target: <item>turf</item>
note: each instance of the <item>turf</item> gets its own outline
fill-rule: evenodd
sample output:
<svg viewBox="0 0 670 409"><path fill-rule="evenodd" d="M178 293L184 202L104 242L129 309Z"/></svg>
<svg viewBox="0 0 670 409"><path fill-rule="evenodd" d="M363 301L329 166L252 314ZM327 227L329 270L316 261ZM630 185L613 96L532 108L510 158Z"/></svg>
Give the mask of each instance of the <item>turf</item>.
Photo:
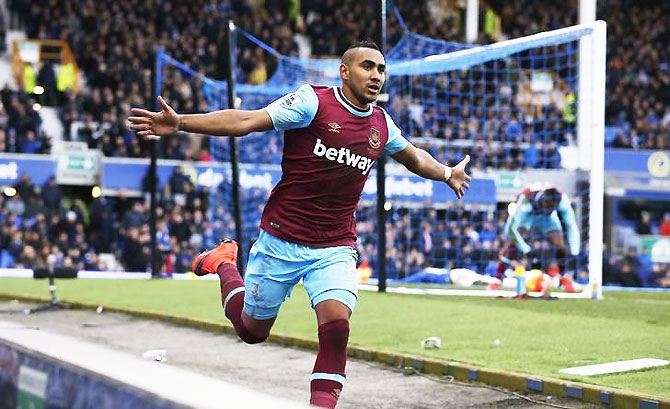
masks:
<svg viewBox="0 0 670 409"><path fill-rule="evenodd" d="M670 366L622 374L591 377L570 376L557 373L561 368L640 358L656 358L670 360L670 293L607 293L602 301L578 300L517 300L476 297L406 295L362 292L352 322L351 343L374 348L437 358L494 368L596 384L670 398ZM139 308L225 322L221 311L218 282L158 280L146 281L80 280L57 280L57 292L59 299ZM297 286L292 298L284 304L274 331L286 334L316 338L316 323L304 290ZM48 283L42 280L0 278L0 293L48 296ZM430 336L439 336L443 347L438 350L423 350L419 341Z"/></svg>

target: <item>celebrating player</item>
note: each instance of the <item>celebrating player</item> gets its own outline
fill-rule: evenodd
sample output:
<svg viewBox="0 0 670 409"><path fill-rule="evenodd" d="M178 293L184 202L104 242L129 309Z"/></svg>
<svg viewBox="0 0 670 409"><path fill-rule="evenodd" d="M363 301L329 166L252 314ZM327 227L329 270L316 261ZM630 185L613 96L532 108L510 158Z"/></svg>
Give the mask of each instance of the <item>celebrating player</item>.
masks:
<svg viewBox="0 0 670 409"><path fill-rule="evenodd" d="M531 247L524 238L534 234L548 239L551 245L557 248L557 254L558 258L564 258L566 253L561 218L566 228L570 255L577 256L580 252L580 233L577 225L576 218L567 194L561 192L554 186L547 183L535 183L524 189L519 195L516 202L512 207L504 227L504 234L510 239L500 254L496 278L502 279L505 271L512 266L520 265L520 256L530 254ZM565 274L565 268L563 265L560 282L564 289L570 292L574 292L574 287L571 277ZM497 289L498 285L489 285L489 289Z"/></svg>
<svg viewBox="0 0 670 409"><path fill-rule="evenodd" d="M319 349L311 378L311 404L329 408L335 407L345 379L346 349L349 333L349 318L357 302L355 211L370 170L380 155L389 155L420 177L446 182L460 200L469 186L470 178L465 171L469 156L452 168L439 163L431 155L408 142L386 112L375 105L385 79L385 60L375 43L363 42L351 47L343 54L340 65L341 87L304 86L259 110L222 110L203 114L179 115L160 96L161 112L132 109L131 126L141 136L168 136L179 130L218 136L242 136L252 132L275 130L285 131L282 165L283 176L273 190L263 212L258 239L251 249L244 282L236 268L237 243L225 238L219 246L197 256L192 265L196 275L219 274L223 309L241 339L248 343L260 343L267 338L281 306L295 285L302 279L318 321Z"/></svg>

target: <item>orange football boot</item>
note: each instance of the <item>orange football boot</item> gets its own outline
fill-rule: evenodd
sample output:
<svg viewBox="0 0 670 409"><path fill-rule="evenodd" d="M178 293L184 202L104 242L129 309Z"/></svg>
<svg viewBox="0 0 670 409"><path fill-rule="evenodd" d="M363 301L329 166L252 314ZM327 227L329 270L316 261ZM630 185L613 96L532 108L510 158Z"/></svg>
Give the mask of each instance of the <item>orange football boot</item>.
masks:
<svg viewBox="0 0 670 409"><path fill-rule="evenodd" d="M213 249L202 252L193 260L192 268L195 275L199 276L203 276L207 274L216 274L219 266L224 263L237 264L238 246L237 242L228 238L226 238L221 241L219 245Z"/></svg>

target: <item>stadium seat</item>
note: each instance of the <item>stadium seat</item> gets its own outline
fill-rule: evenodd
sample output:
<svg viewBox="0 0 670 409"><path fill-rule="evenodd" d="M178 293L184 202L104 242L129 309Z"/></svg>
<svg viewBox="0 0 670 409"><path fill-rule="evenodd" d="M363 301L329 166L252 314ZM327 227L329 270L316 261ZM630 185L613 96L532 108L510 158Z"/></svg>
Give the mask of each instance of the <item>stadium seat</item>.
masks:
<svg viewBox="0 0 670 409"><path fill-rule="evenodd" d="M6 250L2 250L0 253L0 268L12 268L14 265L14 257Z"/></svg>

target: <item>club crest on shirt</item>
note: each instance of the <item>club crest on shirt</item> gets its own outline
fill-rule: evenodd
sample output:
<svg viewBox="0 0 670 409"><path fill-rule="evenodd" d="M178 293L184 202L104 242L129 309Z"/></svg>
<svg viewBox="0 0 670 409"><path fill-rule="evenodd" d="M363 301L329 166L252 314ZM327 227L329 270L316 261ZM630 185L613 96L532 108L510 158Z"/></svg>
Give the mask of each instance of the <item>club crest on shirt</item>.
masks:
<svg viewBox="0 0 670 409"><path fill-rule="evenodd" d="M379 148L381 144L380 139L380 132L374 128L371 128L371 130L369 138L369 144L372 149L377 149Z"/></svg>
<svg viewBox="0 0 670 409"><path fill-rule="evenodd" d="M282 105L289 107L293 106L301 102L302 102L302 98L298 95L294 93L292 93L285 96L282 102Z"/></svg>

